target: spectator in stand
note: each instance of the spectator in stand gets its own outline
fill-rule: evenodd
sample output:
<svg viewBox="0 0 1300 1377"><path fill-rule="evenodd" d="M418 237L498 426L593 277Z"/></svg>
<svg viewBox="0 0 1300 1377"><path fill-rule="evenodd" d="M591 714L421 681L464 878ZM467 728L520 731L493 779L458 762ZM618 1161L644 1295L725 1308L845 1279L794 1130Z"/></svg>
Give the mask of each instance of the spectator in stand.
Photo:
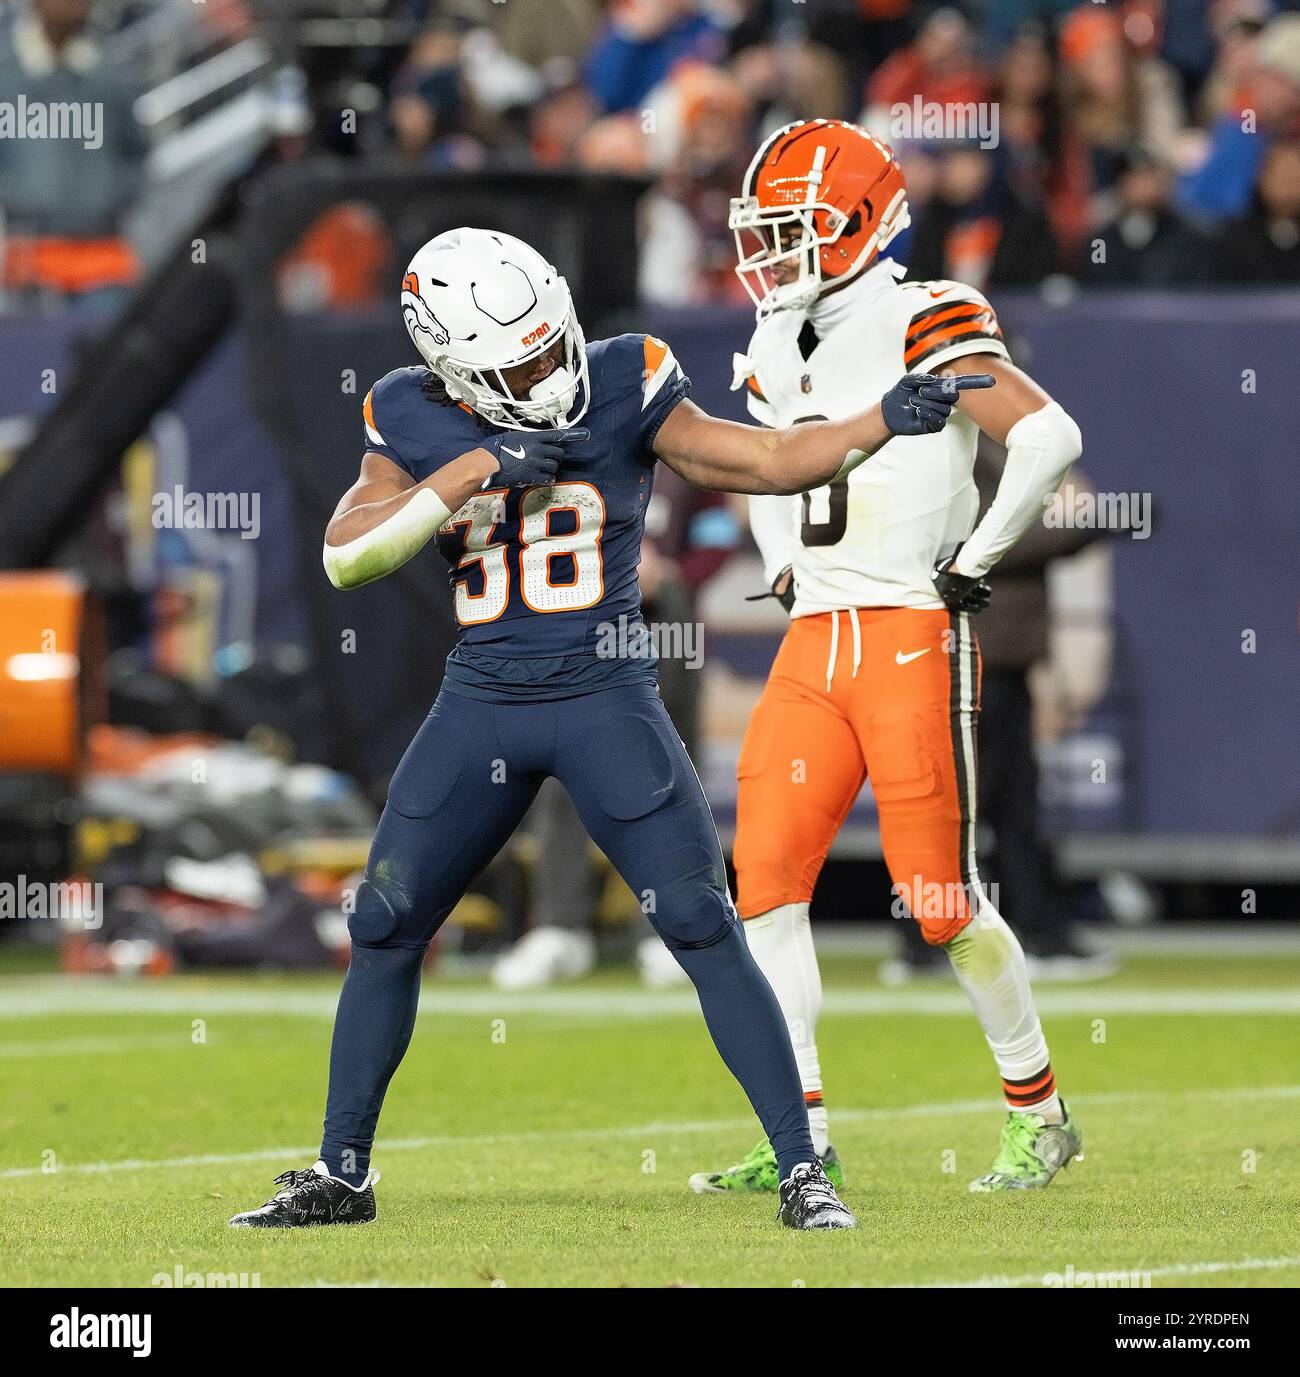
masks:
<svg viewBox="0 0 1300 1377"><path fill-rule="evenodd" d="M1218 119L1211 130L1207 154L1196 171L1185 177L1179 188L1179 203L1186 213L1210 225L1247 214L1268 146L1275 139L1295 136L1300 115L1300 14L1283 14L1272 20L1258 37L1243 83L1229 109Z"/></svg>
<svg viewBox="0 0 1300 1377"><path fill-rule="evenodd" d="M945 148L938 156L932 195L919 217L908 255L910 279L953 279L979 288L1037 283L1058 268L1058 251L1043 208L1021 198L1010 185L1002 170L1000 152L971 145Z"/></svg>
<svg viewBox="0 0 1300 1377"><path fill-rule="evenodd" d="M1084 250L1080 271L1081 280L1098 284L1161 287L1191 283L1205 280L1208 243L1204 236L1187 223L1173 207L1174 174L1171 167L1145 148L1130 149L1114 188L1116 208L1112 219L1101 226Z"/></svg>
<svg viewBox="0 0 1300 1377"><path fill-rule="evenodd" d="M990 101L993 91L991 75L976 51L975 35L968 20L956 9L942 8L929 15L914 42L892 54L878 68L868 84L865 109L860 123L890 143L906 133L895 127L894 109L901 105L911 110L916 97L926 104L955 105Z"/></svg>
<svg viewBox="0 0 1300 1377"><path fill-rule="evenodd" d="M533 165L546 169L561 169L572 167L578 160L578 150L585 133L593 124L597 114L594 100L586 86L571 82L551 92L534 106L529 116L529 146Z"/></svg>
<svg viewBox="0 0 1300 1377"><path fill-rule="evenodd" d="M726 39L724 31L699 0L614 0L607 20L587 54L583 68L585 81L604 110L611 112L634 110L641 106L649 92L664 81L676 64L687 59L718 64L725 57Z"/></svg>
<svg viewBox="0 0 1300 1377"><path fill-rule="evenodd" d="M1028 25L1035 24L1054 30L1061 16L1075 7L1078 0L985 0L982 10L983 26L997 48L1011 41L1014 35Z"/></svg>
<svg viewBox="0 0 1300 1377"><path fill-rule="evenodd" d="M857 108L852 98L853 89L840 55L832 49L797 38L778 41L771 34L736 48L729 69L744 90L756 113L756 139L800 118L851 118Z"/></svg>
<svg viewBox="0 0 1300 1377"><path fill-rule="evenodd" d="M474 102L463 73L463 32L458 25L435 23L417 38L394 79L389 109L397 150L403 158L431 169L480 168L486 160L486 145L476 125Z"/></svg>
<svg viewBox="0 0 1300 1377"><path fill-rule="evenodd" d="M116 310L139 272L135 255L123 232L123 219L139 191L146 148L132 110L135 94L119 72L107 69L100 46L88 35L89 0L33 0L18 10L0 36L0 100L11 110L45 111L52 121L60 110L79 117L80 127L67 128L65 137L0 137L0 201L5 217L4 285L8 291L58 298L101 311Z"/></svg>
<svg viewBox="0 0 1300 1377"><path fill-rule="evenodd" d="M630 176L643 176L649 174L648 139L636 117L629 114L607 116L597 120L583 133L577 144L576 157L578 166L587 171L617 173Z"/></svg>
<svg viewBox="0 0 1300 1377"><path fill-rule="evenodd" d="M861 92L872 71L908 42L914 33L913 0L812 0L807 6L807 37L818 47L836 53L855 91Z"/></svg>
<svg viewBox="0 0 1300 1377"><path fill-rule="evenodd" d="M1051 170L1056 161L1061 139L1059 107L1055 97L1055 74L1051 52L1043 30L1031 25L1015 35L999 59L996 77L996 96L999 113L999 137L1006 154L1008 182L1025 197L1041 197L1046 193Z"/></svg>
<svg viewBox="0 0 1300 1377"><path fill-rule="evenodd" d="M1247 283L1300 283L1300 140L1292 139L1273 143L1264 159L1251 212L1226 227L1218 241L1215 259L1215 278L1220 281Z"/></svg>
<svg viewBox="0 0 1300 1377"><path fill-rule="evenodd" d="M1161 159L1173 163L1184 119L1176 76L1158 58L1139 55L1126 35L1118 13L1089 5L1073 11L1062 24L1059 46L1062 64L1062 97L1071 148L1066 155L1081 159L1090 190L1086 229L1089 234L1114 217L1116 206L1113 190L1129 149L1139 142Z"/></svg>
<svg viewBox="0 0 1300 1377"><path fill-rule="evenodd" d="M748 300L733 270L736 261L734 237L728 226L730 199L737 194L752 154L753 139L748 98L740 83L725 72L698 64L686 64L677 69L670 83L676 111L677 146L646 209L647 225L641 269L643 299L663 304L681 304L725 299Z"/></svg>
<svg viewBox="0 0 1300 1377"><path fill-rule="evenodd" d="M1216 41L1213 29L1223 11L1240 4L1240 0L1171 0L1161 0L1150 8L1159 26L1159 55L1177 75L1184 102L1189 104L1203 84L1215 58ZM1262 0L1246 0L1251 4L1259 5Z"/></svg>
<svg viewBox="0 0 1300 1377"><path fill-rule="evenodd" d="M1195 107L1198 123L1211 128L1224 113L1236 114L1239 95L1248 79L1255 57L1258 39L1270 13L1269 0L1228 0L1214 9L1215 54L1212 66L1200 88Z"/></svg>
<svg viewBox="0 0 1300 1377"><path fill-rule="evenodd" d="M564 80L576 75L579 62L597 27L601 6L598 0L526 0L521 3L501 3L497 0L458 0L458 4L476 24L491 30L502 49L552 80Z"/></svg>

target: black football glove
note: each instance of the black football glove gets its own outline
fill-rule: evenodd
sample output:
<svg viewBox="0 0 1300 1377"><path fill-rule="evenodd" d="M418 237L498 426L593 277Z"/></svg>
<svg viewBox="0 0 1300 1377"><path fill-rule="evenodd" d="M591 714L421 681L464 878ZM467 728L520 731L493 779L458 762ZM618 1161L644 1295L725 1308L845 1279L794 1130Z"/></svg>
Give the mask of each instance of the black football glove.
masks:
<svg viewBox="0 0 1300 1377"><path fill-rule="evenodd" d="M995 385L995 379L987 374L940 378L929 374L907 374L883 396L880 403L885 424L894 435L915 436L935 433L943 429L962 390L990 388Z"/></svg>
<svg viewBox="0 0 1300 1377"><path fill-rule="evenodd" d="M490 452L498 462L499 468L486 483L487 487L518 487L550 484L554 481L567 443L581 443L591 438L589 430L581 428L530 431L512 431L495 436L485 441L482 447Z"/></svg>
<svg viewBox="0 0 1300 1377"><path fill-rule="evenodd" d="M991 599L991 587L983 577L970 577L951 571L960 549L960 545L954 553L939 563L932 572L932 581L940 597L950 610L976 614L987 608Z"/></svg>
<svg viewBox="0 0 1300 1377"><path fill-rule="evenodd" d="M773 581L772 590L766 593L747 596L745 601L758 601L773 598L777 600L788 614L792 612L796 597L794 579L791 565L787 566ZM783 579L787 580L784 590L778 593L776 587Z"/></svg>

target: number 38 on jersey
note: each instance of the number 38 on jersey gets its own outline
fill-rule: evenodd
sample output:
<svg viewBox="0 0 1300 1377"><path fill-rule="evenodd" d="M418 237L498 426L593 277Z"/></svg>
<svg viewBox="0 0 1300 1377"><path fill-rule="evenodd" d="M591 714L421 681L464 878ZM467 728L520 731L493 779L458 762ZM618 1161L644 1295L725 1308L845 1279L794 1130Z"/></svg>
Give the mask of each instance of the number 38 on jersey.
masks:
<svg viewBox="0 0 1300 1377"><path fill-rule="evenodd" d="M523 489L490 489L472 497L438 533L439 548L455 565L455 612L463 627L494 621L506 612L514 589L529 610L539 613L571 612L591 607L602 599L604 588L601 542L605 521L605 504L597 488L586 481L562 481L549 486Z"/></svg>

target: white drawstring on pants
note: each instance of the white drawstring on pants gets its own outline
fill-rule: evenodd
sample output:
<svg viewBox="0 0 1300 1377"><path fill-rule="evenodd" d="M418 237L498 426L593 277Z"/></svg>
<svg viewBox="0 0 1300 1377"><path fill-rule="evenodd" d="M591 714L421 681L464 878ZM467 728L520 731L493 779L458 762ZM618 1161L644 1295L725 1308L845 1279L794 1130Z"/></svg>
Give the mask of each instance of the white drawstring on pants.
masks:
<svg viewBox="0 0 1300 1377"><path fill-rule="evenodd" d="M831 688L838 651L839 633L839 610L832 612L832 623L830 649L828 658L826 678L828 693ZM861 633L857 608L852 608L847 610L850 618L853 636L853 646L852 676L855 680L861 663Z"/></svg>

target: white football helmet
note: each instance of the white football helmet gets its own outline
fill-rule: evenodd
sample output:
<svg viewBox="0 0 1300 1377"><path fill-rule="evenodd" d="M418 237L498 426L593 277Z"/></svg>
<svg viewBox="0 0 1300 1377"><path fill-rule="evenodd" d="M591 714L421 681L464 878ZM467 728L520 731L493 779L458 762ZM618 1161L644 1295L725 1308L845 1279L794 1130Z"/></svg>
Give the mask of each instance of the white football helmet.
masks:
<svg viewBox="0 0 1300 1377"><path fill-rule="evenodd" d="M580 421L589 405L589 378L584 339L564 277L529 245L509 235L475 228L460 228L439 235L416 252L403 279L401 298L405 323L413 343L453 399L463 402L490 423L507 429L566 428ZM563 361L524 398L512 395L501 370L527 362L551 347L563 339Z"/></svg>

